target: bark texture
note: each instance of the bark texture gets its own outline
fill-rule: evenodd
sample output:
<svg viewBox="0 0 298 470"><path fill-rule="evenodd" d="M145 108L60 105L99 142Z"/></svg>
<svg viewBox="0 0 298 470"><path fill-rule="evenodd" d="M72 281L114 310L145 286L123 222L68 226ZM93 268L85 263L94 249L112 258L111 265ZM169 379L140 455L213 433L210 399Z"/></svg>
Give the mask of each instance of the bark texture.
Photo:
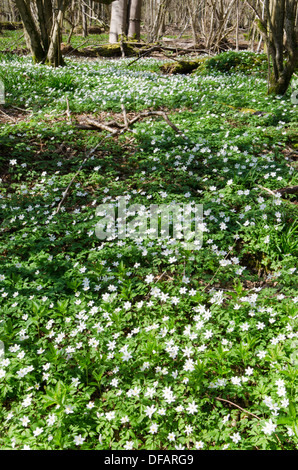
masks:
<svg viewBox="0 0 298 470"><path fill-rule="evenodd" d="M45 63L56 67L64 64L61 52L61 31L64 13L71 0L34 0L30 1L22 0L15 0L16 4L24 26L26 39L29 48L35 63Z"/></svg>
<svg viewBox="0 0 298 470"><path fill-rule="evenodd" d="M264 0L265 11L262 12L256 1L252 0L246 0L258 18L258 25L261 32L267 45L268 53L272 63L272 69L269 76L269 83L268 90L269 94L284 95L289 87L292 77L298 65L298 4L297 0Z"/></svg>

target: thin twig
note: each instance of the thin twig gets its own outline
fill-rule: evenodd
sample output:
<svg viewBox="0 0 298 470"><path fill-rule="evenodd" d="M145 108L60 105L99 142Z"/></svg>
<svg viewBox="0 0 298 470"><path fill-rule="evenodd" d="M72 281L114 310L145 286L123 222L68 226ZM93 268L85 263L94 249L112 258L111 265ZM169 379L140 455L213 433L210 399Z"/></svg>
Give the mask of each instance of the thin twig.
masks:
<svg viewBox="0 0 298 470"><path fill-rule="evenodd" d="M71 126L72 122L70 109L68 97L66 97L66 102L67 106L66 113L68 118L68 122Z"/></svg>
<svg viewBox="0 0 298 470"><path fill-rule="evenodd" d="M59 203L57 207L56 211L54 211L54 215L58 214L64 201L65 200L71 186L77 176L83 167L86 162L88 161L91 156L97 149L102 143L103 141L109 137L110 137L110 135L106 135L106 136L102 138L98 144L92 149L90 151L85 158L82 163L78 170L70 182L65 191L62 198Z"/></svg>
<svg viewBox="0 0 298 470"><path fill-rule="evenodd" d="M170 120L165 112L161 111L148 111L150 112L146 112L142 113L134 118L129 122L130 125L134 124L134 123L143 118L153 116L160 116L164 118L164 119L171 128L178 134L183 136L184 135L182 131L175 126Z"/></svg>
<svg viewBox="0 0 298 470"><path fill-rule="evenodd" d="M80 44L76 47L71 46L71 43L70 45L72 49L73 50L71 50L68 52L64 54L66 56L76 51L84 45L89 42L89 39L87 39L87 40Z"/></svg>
<svg viewBox="0 0 298 470"><path fill-rule="evenodd" d="M257 185L259 188L271 195L276 197L276 193L273 191L260 185Z"/></svg>
<svg viewBox="0 0 298 470"><path fill-rule="evenodd" d="M166 273L166 271L162 273L159 277L155 279L155 282L159 281Z"/></svg>
<svg viewBox="0 0 298 470"><path fill-rule="evenodd" d="M9 51L8 49L5 51L3 52L10 52L11 49L25 36L24 32L23 34L20 35L22 36L20 36L15 40L13 42L9 43L7 47L11 48L10 49Z"/></svg>
<svg viewBox="0 0 298 470"><path fill-rule="evenodd" d="M17 120L14 118L13 118L0 109L1 114L2 114L10 120L14 122Z"/></svg>
<svg viewBox="0 0 298 470"><path fill-rule="evenodd" d="M222 267L220 264L214 275L207 285L204 289L204 291L210 286L212 282L215 278L217 274ZM231 249L227 254L224 259L226 260L230 253L233 251L235 244L234 244Z"/></svg>
<svg viewBox="0 0 298 470"><path fill-rule="evenodd" d="M11 107L18 110L28 113L31 113L32 115L32 111L31 110L27 110L13 105Z"/></svg>
<svg viewBox="0 0 298 470"><path fill-rule="evenodd" d="M238 408L244 412L258 419L259 420L261 420L261 418L254 414L248 411L236 404L228 400L218 397L213 397L217 400L221 401L226 402Z"/></svg>
<svg viewBox="0 0 298 470"><path fill-rule="evenodd" d="M132 65L139 60L152 52L153 52L157 51L162 53L165 57L176 62L181 62L180 60L175 57L170 56L164 52L164 48L160 46L154 46L144 52L137 58L128 64L128 67ZM183 52L187 53L188 51L183 50ZM176 52L176 55L178 55L178 49Z"/></svg>
<svg viewBox="0 0 298 470"><path fill-rule="evenodd" d="M233 402L230 401L219 397L214 397L214 399L231 404L232 406L236 407L245 413L250 415L254 417L259 420L261 420L261 418L254 414L241 407ZM275 436L279 442L281 446L282 447L283 447L281 442L277 434L275 432L274 434ZM211 398L209 395L207 396L210 398Z"/></svg>

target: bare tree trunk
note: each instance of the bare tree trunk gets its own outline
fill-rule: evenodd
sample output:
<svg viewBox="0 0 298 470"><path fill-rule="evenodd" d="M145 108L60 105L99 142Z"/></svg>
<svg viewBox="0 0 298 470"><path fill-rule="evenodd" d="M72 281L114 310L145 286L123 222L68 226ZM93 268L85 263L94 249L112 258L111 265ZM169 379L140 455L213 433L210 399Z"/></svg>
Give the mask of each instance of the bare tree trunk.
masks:
<svg viewBox="0 0 298 470"><path fill-rule="evenodd" d="M265 39L272 62L273 70L270 77L269 93L281 95L285 94L290 84L291 79L295 70L298 66L298 7L297 0L265 0L265 19L260 7L255 0L246 0L257 16L260 30ZM284 53L285 48L286 54Z"/></svg>
<svg viewBox="0 0 298 470"><path fill-rule="evenodd" d="M86 10L86 6L84 2L83 2L81 6L82 17L82 21L83 37L87 37L88 33L87 22Z"/></svg>
<svg viewBox="0 0 298 470"><path fill-rule="evenodd" d="M32 56L34 62L42 62L45 57L45 51L42 45L40 35L38 29L31 12L30 5L24 0L15 0L18 9L27 34L26 36L26 40L31 52Z"/></svg>
<svg viewBox="0 0 298 470"><path fill-rule="evenodd" d="M109 42L112 44L117 43L120 35L124 35L126 30L127 20L127 0L117 0L112 3L110 30Z"/></svg>
<svg viewBox="0 0 298 470"><path fill-rule="evenodd" d="M55 66L63 65L64 63L61 53L61 30L64 12L71 0L35 0L35 3L27 0L14 0L19 11L25 30L26 41L30 49L34 62L41 63L46 63ZM35 7L32 11L31 6ZM55 16L55 10L58 10Z"/></svg>
<svg viewBox="0 0 298 470"><path fill-rule="evenodd" d="M58 13L56 16L53 26L51 34L51 39L48 51L47 50L46 63L47 65L51 65L55 67L62 65L64 65L64 61L61 52L61 31L64 13L66 8L68 5L70 0L60 0L58 4Z"/></svg>
<svg viewBox="0 0 298 470"><path fill-rule="evenodd" d="M191 5L187 4L187 8L189 19L191 26L192 33L194 45L196 45L198 42L197 27L196 17L197 11L197 9L195 5L195 9L193 5Z"/></svg>
<svg viewBox="0 0 298 470"><path fill-rule="evenodd" d="M131 38L135 39L140 40L141 34L141 18L142 0L131 0L129 15L128 37Z"/></svg>
<svg viewBox="0 0 298 470"><path fill-rule="evenodd" d="M153 26L152 27L148 38L149 42L154 42L158 39L160 31L169 3L170 0L158 0L158 5L156 14Z"/></svg>
<svg viewBox="0 0 298 470"><path fill-rule="evenodd" d="M53 21L52 6L51 1L45 2L42 0L36 0L36 4L37 8L39 24L40 28L41 38L44 50L47 51L49 47L50 35L52 28Z"/></svg>
<svg viewBox="0 0 298 470"><path fill-rule="evenodd" d="M239 14L240 16L239 9L239 0L237 0L236 3L236 51L239 51Z"/></svg>

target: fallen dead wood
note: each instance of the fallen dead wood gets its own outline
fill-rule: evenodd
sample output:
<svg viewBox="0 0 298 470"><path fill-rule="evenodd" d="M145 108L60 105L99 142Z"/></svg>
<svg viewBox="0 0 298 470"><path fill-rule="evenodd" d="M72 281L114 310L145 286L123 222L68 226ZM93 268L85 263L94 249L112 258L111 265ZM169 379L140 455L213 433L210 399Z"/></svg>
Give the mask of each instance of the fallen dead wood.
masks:
<svg viewBox="0 0 298 470"><path fill-rule="evenodd" d="M4 117L5 115L5 118L11 121L16 122L16 118L10 116L2 110L0 108L0 112Z"/></svg>
<svg viewBox="0 0 298 470"><path fill-rule="evenodd" d="M89 118L85 118L84 121L84 123L78 127L82 128L81 126L83 125L85 129L92 129L96 128L97 129L104 130L114 135L118 134L119 132L120 131L116 130L109 126L105 124L99 122L93 119Z"/></svg>
<svg viewBox="0 0 298 470"><path fill-rule="evenodd" d="M62 44L62 52L64 56L70 55L96 57L100 56L105 57L125 57L136 56L138 57L127 66L129 66L141 58L151 54L151 53L158 52L162 53L167 58L172 59L171 55L167 55L167 51L173 53L173 56L189 54L211 54L203 46L195 47L196 46L189 47L169 46L157 44L152 44L124 41L114 44L89 44L87 47L83 48L84 45L88 43L88 40L83 42L76 47L74 47L69 44Z"/></svg>
<svg viewBox="0 0 298 470"><path fill-rule="evenodd" d="M121 104L121 107L123 114L125 129L128 129L129 127L129 122L127 117L127 113L125 108L123 104Z"/></svg>
<svg viewBox="0 0 298 470"><path fill-rule="evenodd" d="M70 188L75 179L76 178L83 167L84 165L89 159L97 149L107 137L108 136L105 136L87 155L83 161L81 165L76 173L70 182L65 191L63 194L63 196L54 212L54 215L57 215L59 212L62 206L62 205L66 198Z"/></svg>
<svg viewBox="0 0 298 470"><path fill-rule="evenodd" d="M298 194L298 186L288 187L275 190L272 190L268 188L258 185L259 188L271 195L276 197L276 196L280 195L282 196L286 194Z"/></svg>
<svg viewBox="0 0 298 470"><path fill-rule="evenodd" d="M178 58L177 60L177 55L184 55L195 52L198 53L207 53L207 51L205 50L194 50L175 48L177 49L161 46L154 46L144 51L138 57L128 64L128 67L132 65L139 60L150 54L154 52L159 52L165 56L166 58L174 61L179 63L181 62ZM176 52L171 56L164 51L166 51Z"/></svg>
<svg viewBox="0 0 298 470"><path fill-rule="evenodd" d="M151 111L149 112L145 112L140 114L134 118L130 121L129 120L129 125L133 125L133 124L141 119L148 117L154 116L158 116L163 117L163 118L167 123L176 133L180 135L184 135L182 131L175 126L170 120L165 112L161 111Z"/></svg>
<svg viewBox="0 0 298 470"><path fill-rule="evenodd" d="M276 193L278 193L282 195L287 194L298 194L298 186L292 186L294 187L290 187L282 188L278 190L276 190Z"/></svg>
<svg viewBox="0 0 298 470"><path fill-rule="evenodd" d="M126 110L123 104L122 108L124 123L119 123L115 121L111 121L106 123L102 123L94 119L87 117L83 118L77 125L78 128L88 130L92 130L97 129L104 130L108 132L113 135L117 135L125 131L129 131L131 126L142 119L155 116L162 117L165 121L175 132L177 134L185 137L184 133L170 120L167 114L163 111L150 111L141 113L132 119L128 119Z"/></svg>
<svg viewBox="0 0 298 470"><path fill-rule="evenodd" d="M86 117L83 122L77 124L76 126L81 129L97 129L104 130L109 132L109 134L103 137L100 141L87 155L80 166L78 170L70 182L63 194L63 196L54 212L55 215L58 214L66 198L71 186L81 170L85 164L103 142L106 139L111 135L116 136L120 135L130 130L129 128L135 123L140 120L148 117L157 116L162 117L173 130L178 134L185 137L182 131L180 131L174 123L170 120L165 112L161 111L152 111L140 113L139 115L130 120L128 119L126 110L123 104L121 106L123 115L124 123L119 123L115 121L111 121L107 123L101 123L91 118ZM68 108L68 113L70 114L69 106Z"/></svg>
<svg viewBox="0 0 298 470"><path fill-rule="evenodd" d="M142 58L143 58L153 52L162 52L165 56L166 57L172 59L168 55L164 53L164 48L162 48L159 46L154 46L149 49L148 49L141 54L140 54L138 58L134 59L133 61L128 64L128 68L129 67Z"/></svg>

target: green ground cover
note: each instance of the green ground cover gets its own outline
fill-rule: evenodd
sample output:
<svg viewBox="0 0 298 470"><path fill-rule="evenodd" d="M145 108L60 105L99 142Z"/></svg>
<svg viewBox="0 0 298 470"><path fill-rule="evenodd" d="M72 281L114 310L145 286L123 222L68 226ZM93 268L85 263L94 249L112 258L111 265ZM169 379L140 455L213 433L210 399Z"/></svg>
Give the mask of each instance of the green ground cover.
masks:
<svg viewBox="0 0 298 470"><path fill-rule="evenodd" d="M280 196L277 189L298 185L295 170L297 151L298 108L291 99L291 89L285 97L267 97L266 77L251 70L229 72L216 69L183 76L165 76L158 70L163 61L145 58L128 67L131 60L67 60L67 67L55 69L31 64L30 58L2 55L0 77L7 90L0 131L0 340L5 344L0 369L0 446L4 449L242 449L296 449L298 442L297 401L297 232L297 195ZM183 239L134 237L118 240L116 231L105 242L98 239L94 230L101 217L95 213L100 204L110 204L116 208L120 197L126 197L127 205L142 204L145 215L152 204L203 204L204 216L200 221L204 244L200 250L188 250ZM184 133L177 136L164 120L154 118L141 121L117 139L102 132L77 129L76 119L84 114L106 121L121 111L121 102L131 115L144 110L166 110L172 122ZM59 211L54 212L87 154L100 144L76 176ZM72 124L66 116L67 102L71 112Z"/></svg>

